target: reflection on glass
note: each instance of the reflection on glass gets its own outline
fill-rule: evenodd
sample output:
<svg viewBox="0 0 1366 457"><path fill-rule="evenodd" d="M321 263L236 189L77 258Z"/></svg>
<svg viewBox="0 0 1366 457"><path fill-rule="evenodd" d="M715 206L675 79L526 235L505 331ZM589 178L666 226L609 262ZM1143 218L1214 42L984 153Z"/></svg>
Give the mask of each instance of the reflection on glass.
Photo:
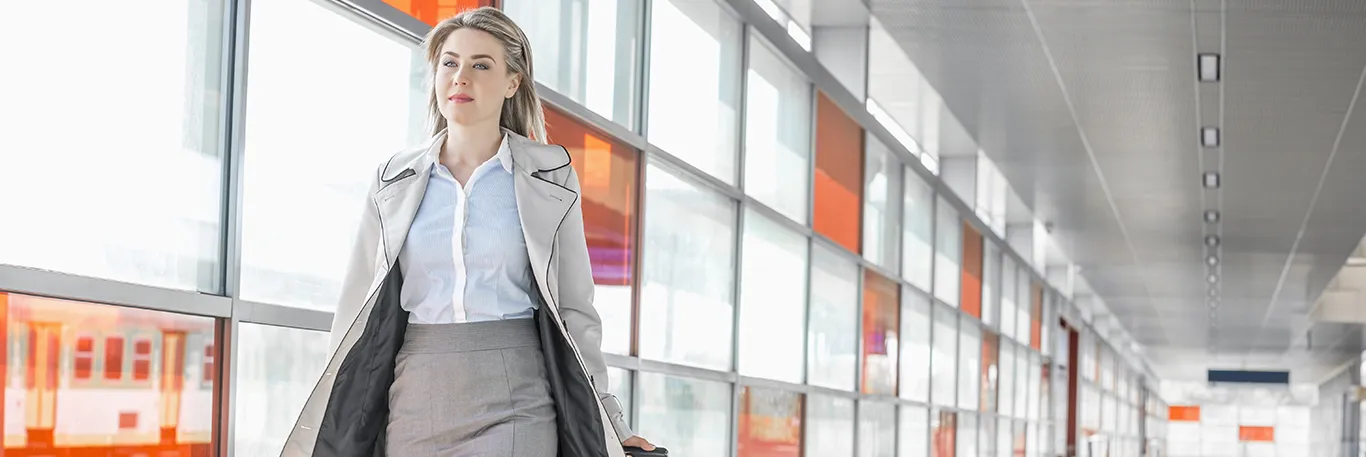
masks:
<svg viewBox="0 0 1366 457"><path fill-rule="evenodd" d="M801 457L802 411L802 394L746 386L742 391L741 397L737 453L739 457Z"/></svg>
<svg viewBox="0 0 1366 457"><path fill-rule="evenodd" d="M897 284L871 270L865 270L863 303L864 307L863 324L863 381L862 392L872 394L895 395L899 348L899 312L901 305L899 300Z"/></svg>
<svg viewBox="0 0 1366 457"><path fill-rule="evenodd" d="M552 90L582 104L602 116L628 128L632 128L634 115L635 72L639 43L637 36L640 9L643 2L632 0L503 0L503 10L523 29L531 43L534 59L536 79Z"/></svg>
<svg viewBox="0 0 1366 457"><path fill-rule="evenodd" d="M866 134L864 206L863 223L863 257L893 272L898 268L899 243L901 217L898 193L902 190L902 176L903 166L893 153L870 133Z"/></svg>
<svg viewBox="0 0 1366 457"><path fill-rule="evenodd" d="M171 457L204 456L211 452L215 369L215 322L209 318L38 297L0 292L0 316L6 316L1 330L6 347L4 369L4 401L0 413L4 417L3 454L19 456L152 455Z"/></svg>
<svg viewBox="0 0 1366 457"><path fill-rule="evenodd" d="M233 370L236 391L234 453L244 456L262 456L279 454L305 403L328 362L329 333L247 323L238 326L238 358Z"/></svg>
<svg viewBox="0 0 1366 457"><path fill-rule="evenodd" d="M856 263L848 260L822 244L814 244L811 268L811 297L808 339L808 360L807 382L814 385L851 391L855 389L855 381L858 357L858 320L859 268Z"/></svg>
<svg viewBox="0 0 1366 457"><path fill-rule="evenodd" d="M1002 255L1000 315L999 327L1002 336L1014 339L1016 338L1016 321L1018 314L1016 303L1017 295L1016 283L1018 278L1016 263L1010 256Z"/></svg>
<svg viewBox="0 0 1366 457"><path fill-rule="evenodd" d="M960 265L962 254L962 223L957 213L945 199L939 197L936 209L935 254L935 263L934 272L935 280L934 289L936 298L954 307L959 307L961 274Z"/></svg>
<svg viewBox="0 0 1366 457"><path fill-rule="evenodd" d="M966 410L977 410L980 392L979 378L981 366L980 360L981 346L981 329L975 320L963 315L960 319L958 378L958 406Z"/></svg>
<svg viewBox="0 0 1366 457"><path fill-rule="evenodd" d="M900 397L921 402L928 402L930 393L932 347L931 332L932 327L930 298L925 294L912 288L904 287L902 293L902 336L904 353L901 359Z"/></svg>
<svg viewBox="0 0 1366 457"><path fill-rule="evenodd" d="M929 450L929 423L928 412L924 407L909 405L902 405L899 409L900 420L899 425L899 437L900 441L898 457L927 457Z"/></svg>
<svg viewBox="0 0 1366 457"><path fill-rule="evenodd" d="M1004 417L997 419L998 423L997 436L997 445L998 457L1014 457L1014 452L1013 421ZM1088 435L1078 434L1078 444L1081 444ZM1083 446L1079 446L1079 451L1086 448Z"/></svg>
<svg viewBox="0 0 1366 457"><path fill-rule="evenodd" d="M931 443L931 457L956 457L957 429L956 413L945 411L940 411L936 414L931 414L930 427Z"/></svg>
<svg viewBox="0 0 1366 457"><path fill-rule="evenodd" d="M0 19L0 36L7 68L33 70L8 72L0 89L0 116L7 124L0 141L0 213L25 219L0 224L0 263L170 288L216 292L220 258L221 197L220 108L225 103L220 75L223 0L157 3L128 3L99 0L7 1ZM91 37L98 37L99 48L119 51L78 51L91 47ZM52 33L52 19L63 28L81 33ZM98 83L92 83L91 69L99 69Z"/></svg>
<svg viewBox="0 0 1366 457"><path fill-rule="evenodd" d="M361 212L371 204L366 192L381 162L425 136L426 64L411 46L308 0L276 0L252 4L247 104L243 179L242 258L242 299L330 311L335 308ZM319 78L319 69L335 67L340 62L365 62Z"/></svg>
<svg viewBox="0 0 1366 457"><path fill-rule="evenodd" d="M648 99L648 138L652 144L729 184L735 184L737 176L737 140L740 101L741 59L741 23L712 0L659 0L651 3L651 30L654 37L669 37L650 40L649 82Z"/></svg>
<svg viewBox="0 0 1366 457"><path fill-rule="evenodd" d="M852 252L860 253L860 216L863 179L863 144L864 134L860 125L849 116L822 92L817 91L816 116L814 206L813 228L817 232L829 238Z"/></svg>
<svg viewBox="0 0 1366 457"><path fill-rule="evenodd" d="M751 209L746 209L742 258L740 324L740 373L744 375L800 383L804 372L802 345L805 322L806 287L793 287L807 282L808 237L790 230Z"/></svg>
<svg viewBox="0 0 1366 457"><path fill-rule="evenodd" d="M1016 376L1015 365L1015 346L1008 339L1000 338L999 343L998 363L999 367L997 411L1001 415L1007 417L1012 416L1014 405Z"/></svg>
<svg viewBox="0 0 1366 457"><path fill-rule="evenodd" d="M729 427L732 392L731 386L724 383L674 377L655 373L640 372L641 403L638 433L668 448L671 455L692 456L720 456L729 452Z"/></svg>
<svg viewBox="0 0 1366 457"><path fill-rule="evenodd" d="M863 401L859 410L859 457L896 457L897 406L893 404Z"/></svg>
<svg viewBox="0 0 1366 457"><path fill-rule="evenodd" d="M812 394L807 396L807 407L805 445L805 456L853 456L855 435L854 429L855 411L854 400L827 396L816 394Z"/></svg>
<svg viewBox="0 0 1366 457"><path fill-rule="evenodd" d="M938 304L934 310L934 317L935 327L933 332L934 348L932 375L932 400L936 405L945 406L956 406L956 386L957 382L956 363L958 336L958 312Z"/></svg>
<svg viewBox="0 0 1366 457"><path fill-rule="evenodd" d="M978 417L974 414L968 413L964 413L957 417L956 455L959 457L978 457Z"/></svg>
<svg viewBox="0 0 1366 457"><path fill-rule="evenodd" d="M983 331L981 354L982 359L980 377L981 388L980 411L989 412L994 412L997 408L996 398L997 394L997 385L999 373L997 358L999 337L992 331Z"/></svg>
<svg viewBox="0 0 1366 457"><path fill-rule="evenodd" d="M811 115L810 84L801 73L796 71L761 38L751 33L746 99L744 190L758 201L776 210L791 219L804 225L808 222L808 206L810 194L809 174L811 155Z"/></svg>
<svg viewBox="0 0 1366 457"><path fill-rule="evenodd" d="M903 201L904 213L902 229L903 234L902 247L902 277L923 291L931 291L932 269L934 258L933 234L935 210L934 189L921 179L906 165Z"/></svg>
<svg viewBox="0 0 1366 457"><path fill-rule="evenodd" d="M635 248L635 204L638 154L633 150L587 129L553 109L545 109L548 139L552 143L564 146L571 156L571 163L579 179L584 230L595 284L594 305L603 320L602 351L619 354L629 354L630 346L633 253Z"/></svg>
<svg viewBox="0 0 1366 457"><path fill-rule="evenodd" d="M642 270L639 349L640 357L723 370L732 369L732 345L731 330L734 303L736 206L735 202L680 178L650 162L647 168L644 225L644 248Z"/></svg>

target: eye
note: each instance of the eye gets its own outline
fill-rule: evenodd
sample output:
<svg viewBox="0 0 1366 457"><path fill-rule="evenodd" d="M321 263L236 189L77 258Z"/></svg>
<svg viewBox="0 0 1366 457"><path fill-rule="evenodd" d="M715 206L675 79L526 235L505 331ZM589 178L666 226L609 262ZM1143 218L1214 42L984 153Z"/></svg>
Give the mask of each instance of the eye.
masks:
<svg viewBox="0 0 1366 457"><path fill-rule="evenodd" d="M486 70L490 68L490 67L487 63L481 62L474 64L475 69Z"/></svg>
<svg viewBox="0 0 1366 457"><path fill-rule="evenodd" d="M440 64L443 66L448 67L452 67L456 66L456 64L453 60L447 59Z"/></svg>

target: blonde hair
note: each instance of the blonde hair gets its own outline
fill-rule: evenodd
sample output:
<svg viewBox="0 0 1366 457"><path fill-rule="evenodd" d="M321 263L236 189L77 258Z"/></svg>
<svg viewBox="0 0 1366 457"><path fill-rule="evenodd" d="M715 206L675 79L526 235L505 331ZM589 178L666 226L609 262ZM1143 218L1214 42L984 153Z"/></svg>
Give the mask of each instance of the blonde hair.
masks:
<svg viewBox="0 0 1366 457"><path fill-rule="evenodd" d="M519 26L502 11L491 7L483 7L464 11L443 21L432 28L425 39L426 57L434 73L444 42L456 29L471 28L488 33L500 41L505 49L505 60L509 72L520 75L519 87L512 97L504 100L499 121L501 127L542 143L546 143L545 121L540 98L535 89L530 41ZM429 113L433 136L447 128L447 122L440 111L434 89L429 96Z"/></svg>

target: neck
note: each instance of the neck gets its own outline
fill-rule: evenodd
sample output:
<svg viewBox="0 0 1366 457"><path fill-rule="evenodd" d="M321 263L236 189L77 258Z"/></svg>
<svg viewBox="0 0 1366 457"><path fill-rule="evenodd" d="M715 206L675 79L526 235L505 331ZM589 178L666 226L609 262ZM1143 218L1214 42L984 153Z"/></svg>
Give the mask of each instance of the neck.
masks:
<svg viewBox="0 0 1366 457"><path fill-rule="evenodd" d="M448 163L452 164L457 163L476 165L484 163L496 154L502 141L503 133L497 124L475 125L461 125L452 123L448 124L447 133L441 154L440 161L444 164Z"/></svg>

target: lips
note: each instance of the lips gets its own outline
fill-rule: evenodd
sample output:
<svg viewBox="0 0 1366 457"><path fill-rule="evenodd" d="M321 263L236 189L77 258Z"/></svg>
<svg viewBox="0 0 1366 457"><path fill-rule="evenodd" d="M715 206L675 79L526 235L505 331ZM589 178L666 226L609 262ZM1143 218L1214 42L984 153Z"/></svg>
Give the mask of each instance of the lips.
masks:
<svg viewBox="0 0 1366 457"><path fill-rule="evenodd" d="M449 97L448 96L448 100L457 103L466 103L474 100L473 98L465 94L456 94Z"/></svg>

